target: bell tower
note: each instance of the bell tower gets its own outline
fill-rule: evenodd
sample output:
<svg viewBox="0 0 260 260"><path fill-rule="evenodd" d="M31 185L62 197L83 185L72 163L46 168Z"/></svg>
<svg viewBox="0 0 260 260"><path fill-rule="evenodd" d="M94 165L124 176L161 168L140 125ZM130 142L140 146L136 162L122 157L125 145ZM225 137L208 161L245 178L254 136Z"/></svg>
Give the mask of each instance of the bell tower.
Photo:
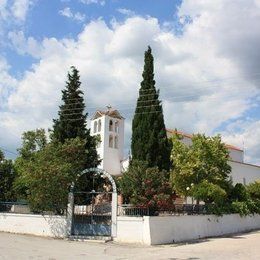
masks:
<svg viewBox="0 0 260 260"><path fill-rule="evenodd" d="M105 170L112 175L120 175L122 171L122 167L121 162L123 161L124 155L123 151L124 147L124 119L121 115L118 110L113 109L111 106L107 106L107 108L105 111L97 110L91 120L91 135L98 136L99 142L97 146L97 151L102 161L98 167Z"/></svg>

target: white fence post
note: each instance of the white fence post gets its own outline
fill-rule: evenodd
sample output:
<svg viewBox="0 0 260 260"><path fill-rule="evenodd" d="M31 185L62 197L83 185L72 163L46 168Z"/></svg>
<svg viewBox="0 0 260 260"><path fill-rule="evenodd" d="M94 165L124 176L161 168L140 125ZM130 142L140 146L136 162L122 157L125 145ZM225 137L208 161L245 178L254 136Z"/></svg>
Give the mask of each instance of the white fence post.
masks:
<svg viewBox="0 0 260 260"><path fill-rule="evenodd" d="M70 236L72 233L73 215L74 207L74 195L73 191L70 191L68 197L67 215L67 236Z"/></svg>
<svg viewBox="0 0 260 260"><path fill-rule="evenodd" d="M117 192L113 192L112 195L112 209L111 214L112 214L111 218L112 222L111 231L111 235L112 237L116 237L117 235Z"/></svg>

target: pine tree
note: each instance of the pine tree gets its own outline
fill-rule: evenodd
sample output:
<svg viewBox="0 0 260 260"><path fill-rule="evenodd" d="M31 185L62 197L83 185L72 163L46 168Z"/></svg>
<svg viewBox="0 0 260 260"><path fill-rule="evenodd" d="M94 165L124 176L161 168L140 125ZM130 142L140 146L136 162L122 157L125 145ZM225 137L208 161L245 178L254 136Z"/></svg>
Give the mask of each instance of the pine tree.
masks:
<svg viewBox="0 0 260 260"><path fill-rule="evenodd" d="M153 57L151 48L148 45L148 49L145 53L144 66L144 70L142 75L143 79L139 92L134 118L132 124L132 140L131 147L133 160L140 160L148 162L148 167L158 166L161 171L163 169L168 170L170 167L170 145L167 138L161 101L159 99L159 91L157 91L155 87L154 72Z"/></svg>
<svg viewBox="0 0 260 260"><path fill-rule="evenodd" d="M90 135L90 131L87 127L86 123L88 114L84 112L85 108L83 93L80 89L81 82L80 81L79 71L74 67L72 65L71 70L67 76L68 78L65 89L62 92L62 99L63 103L60 107L58 114L60 118L52 120L54 123L51 137L52 141L56 141L64 143L66 139L79 138L86 142L86 161L85 168L96 167L100 161L99 161L96 149L96 142L95 137Z"/></svg>

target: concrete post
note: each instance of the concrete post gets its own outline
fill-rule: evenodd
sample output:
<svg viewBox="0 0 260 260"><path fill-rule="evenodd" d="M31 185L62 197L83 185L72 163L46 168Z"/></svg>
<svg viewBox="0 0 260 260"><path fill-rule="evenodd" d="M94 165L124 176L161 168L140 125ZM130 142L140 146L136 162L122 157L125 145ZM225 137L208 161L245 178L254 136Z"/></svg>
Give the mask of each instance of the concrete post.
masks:
<svg viewBox="0 0 260 260"><path fill-rule="evenodd" d="M73 219L74 203L74 193L71 191L70 190L68 197L67 215L67 236L70 236L72 233L73 223Z"/></svg>
<svg viewBox="0 0 260 260"><path fill-rule="evenodd" d="M116 237L117 235L117 192L113 192L112 195L112 208L111 212L112 216L111 217L112 222L111 231L111 235L112 237Z"/></svg>

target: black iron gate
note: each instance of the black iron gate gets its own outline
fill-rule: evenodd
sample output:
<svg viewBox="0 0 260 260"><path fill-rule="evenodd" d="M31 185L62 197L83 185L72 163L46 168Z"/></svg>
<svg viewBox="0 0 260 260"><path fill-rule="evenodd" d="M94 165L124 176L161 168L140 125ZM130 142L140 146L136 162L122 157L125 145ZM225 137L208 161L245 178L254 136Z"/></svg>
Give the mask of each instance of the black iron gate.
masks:
<svg viewBox="0 0 260 260"><path fill-rule="evenodd" d="M111 235L112 213L112 192L97 192L93 191L91 192L74 192L74 202L72 224L72 235L79 236L109 236Z"/></svg>

